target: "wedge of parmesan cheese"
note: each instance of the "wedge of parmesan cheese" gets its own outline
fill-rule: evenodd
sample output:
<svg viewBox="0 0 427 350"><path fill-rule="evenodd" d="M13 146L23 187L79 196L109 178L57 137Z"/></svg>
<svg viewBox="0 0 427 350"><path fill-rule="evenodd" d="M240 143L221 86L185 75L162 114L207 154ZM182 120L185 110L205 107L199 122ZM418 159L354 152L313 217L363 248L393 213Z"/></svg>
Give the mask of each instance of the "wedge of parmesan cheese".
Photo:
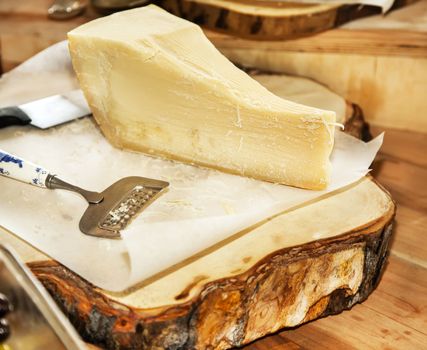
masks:
<svg viewBox="0 0 427 350"><path fill-rule="evenodd" d="M275 96L244 72L236 67L211 44L197 25L172 15L153 5L118 13L89 22L68 33L70 51L74 68L95 118L104 134L112 144L118 147L217 169L232 173L278 183L311 189L322 189L327 186L330 173L329 157L333 146L335 113L297 104Z"/></svg>

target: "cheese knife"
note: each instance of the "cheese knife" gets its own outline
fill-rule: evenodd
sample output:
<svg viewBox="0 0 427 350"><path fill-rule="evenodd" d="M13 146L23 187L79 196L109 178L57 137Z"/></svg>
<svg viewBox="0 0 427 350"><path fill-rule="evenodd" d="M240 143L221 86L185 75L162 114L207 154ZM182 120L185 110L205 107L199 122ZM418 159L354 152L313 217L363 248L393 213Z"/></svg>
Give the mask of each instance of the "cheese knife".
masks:
<svg viewBox="0 0 427 350"><path fill-rule="evenodd" d="M12 125L25 125L30 124L39 128L44 129L70 121L91 114L91 112L81 90L73 90L63 94L54 95L33 101L17 106L13 106L0 108L0 129Z"/></svg>

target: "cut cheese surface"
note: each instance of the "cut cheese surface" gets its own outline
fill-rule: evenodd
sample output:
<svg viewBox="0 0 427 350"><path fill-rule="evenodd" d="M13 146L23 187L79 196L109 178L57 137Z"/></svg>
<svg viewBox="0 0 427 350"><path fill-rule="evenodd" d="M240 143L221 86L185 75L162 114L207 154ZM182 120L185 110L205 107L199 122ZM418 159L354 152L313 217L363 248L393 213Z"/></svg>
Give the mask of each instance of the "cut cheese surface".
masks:
<svg viewBox="0 0 427 350"><path fill-rule="evenodd" d="M249 177L310 189L324 189L328 184L330 169L329 157L333 144L335 113L301 105L285 100L273 94L245 73L236 67L211 44L197 25L174 16L153 5L121 12L89 22L68 33L69 45L74 69L96 120L108 140L117 147L209 167Z"/></svg>

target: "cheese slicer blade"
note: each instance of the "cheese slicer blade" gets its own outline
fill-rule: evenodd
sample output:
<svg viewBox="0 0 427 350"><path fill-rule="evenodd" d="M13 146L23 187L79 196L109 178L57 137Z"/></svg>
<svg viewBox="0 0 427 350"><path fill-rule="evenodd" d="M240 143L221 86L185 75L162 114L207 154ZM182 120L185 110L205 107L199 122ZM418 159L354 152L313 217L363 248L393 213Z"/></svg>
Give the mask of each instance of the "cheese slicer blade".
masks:
<svg viewBox="0 0 427 350"><path fill-rule="evenodd" d="M141 212L148 206L169 186L168 182L149 178L134 176L122 178L101 192L88 191L68 183L62 180L45 169L37 165L0 150L0 174L39 187L51 189L62 189L78 193L85 198L89 205L82 217L79 223L79 230L85 234L98 237L117 239L121 237L120 232Z"/></svg>

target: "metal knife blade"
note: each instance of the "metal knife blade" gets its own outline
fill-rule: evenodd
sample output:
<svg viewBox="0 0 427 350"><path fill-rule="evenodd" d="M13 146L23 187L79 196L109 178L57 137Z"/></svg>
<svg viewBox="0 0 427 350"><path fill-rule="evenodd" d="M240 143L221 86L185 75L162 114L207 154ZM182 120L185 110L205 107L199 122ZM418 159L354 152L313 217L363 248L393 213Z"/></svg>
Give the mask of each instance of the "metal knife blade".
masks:
<svg viewBox="0 0 427 350"><path fill-rule="evenodd" d="M44 129L70 121L90 114L92 114L88 106L81 90L74 90L63 94L55 95L33 101L17 106L0 108L0 128L12 125L22 125L31 124L39 128Z"/></svg>

